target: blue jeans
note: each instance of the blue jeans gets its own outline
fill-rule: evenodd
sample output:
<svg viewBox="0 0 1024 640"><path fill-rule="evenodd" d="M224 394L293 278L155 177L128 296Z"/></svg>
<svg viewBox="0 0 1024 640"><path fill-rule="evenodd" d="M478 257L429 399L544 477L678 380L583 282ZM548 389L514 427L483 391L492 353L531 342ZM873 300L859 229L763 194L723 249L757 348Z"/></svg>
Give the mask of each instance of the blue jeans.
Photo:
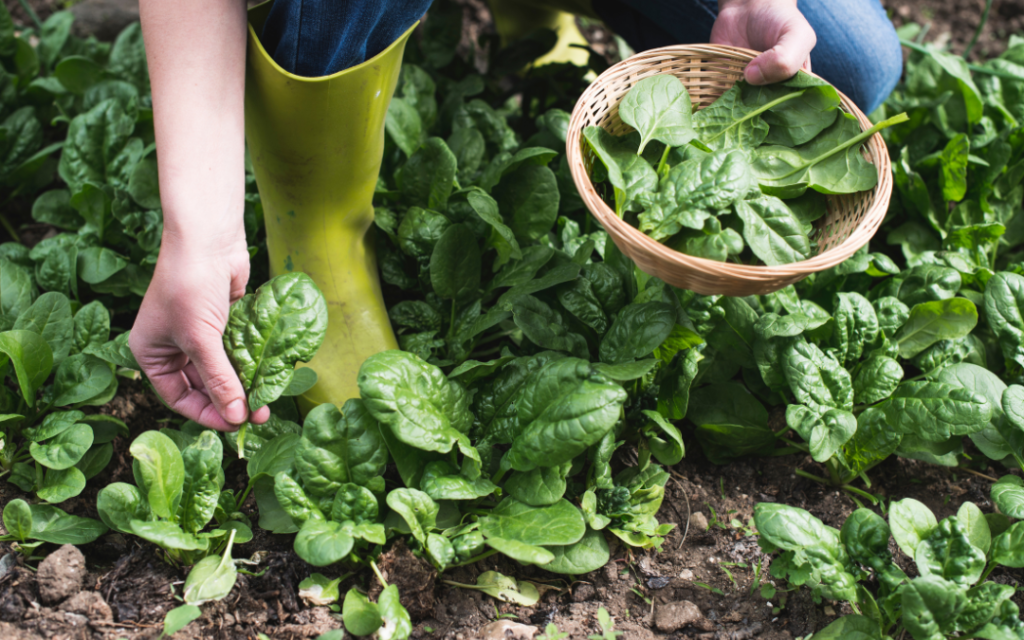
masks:
<svg viewBox="0 0 1024 640"><path fill-rule="evenodd" d="M421 17L429 7L432 0L276 0L266 24L262 38L264 45L277 62L291 72L305 76L327 75L362 62L383 50ZM902 53L896 33L879 0L799 0L799 7L818 35L817 44L811 55L814 71L836 86L868 114L878 107L894 88L902 72ZM717 13L717 0L593 0L594 11L637 51L673 44L707 42Z"/></svg>

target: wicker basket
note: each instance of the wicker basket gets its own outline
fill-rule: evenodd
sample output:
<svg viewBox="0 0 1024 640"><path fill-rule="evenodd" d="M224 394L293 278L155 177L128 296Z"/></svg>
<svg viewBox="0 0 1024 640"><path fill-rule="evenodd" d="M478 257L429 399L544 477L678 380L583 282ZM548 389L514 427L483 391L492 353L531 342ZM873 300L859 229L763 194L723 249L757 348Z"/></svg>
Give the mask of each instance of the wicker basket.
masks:
<svg viewBox="0 0 1024 640"><path fill-rule="evenodd" d="M585 204L610 235L617 246L645 272L674 286L706 295L717 294L740 296L770 293L802 279L811 273L831 268L847 259L870 240L885 217L892 189L892 178L888 152L881 134L874 135L862 146L866 156L878 169L879 181L871 191L828 197L828 213L817 222L811 237L817 241L818 254L807 260L780 266L751 266L705 259L682 254L650 238L616 215L602 199L591 182L589 172L595 157L581 135L586 126L597 125L618 136L632 130L619 119L618 104L636 82L645 77L665 73L673 74L684 83L696 108L708 106L742 77L745 65L757 55L755 51L719 45L677 45L650 50L624 60L602 73L580 98L573 111L567 137L567 153L573 178ZM847 97L841 94L841 108L857 117L864 131L872 124Z"/></svg>

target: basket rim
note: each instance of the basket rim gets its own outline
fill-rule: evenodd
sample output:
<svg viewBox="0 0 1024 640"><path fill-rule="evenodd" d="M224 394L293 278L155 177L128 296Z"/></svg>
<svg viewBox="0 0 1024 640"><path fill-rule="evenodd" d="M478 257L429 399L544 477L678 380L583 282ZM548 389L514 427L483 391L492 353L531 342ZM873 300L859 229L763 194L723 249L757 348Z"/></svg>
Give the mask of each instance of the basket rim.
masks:
<svg viewBox="0 0 1024 640"><path fill-rule="evenodd" d="M587 208L611 236L624 236L656 259L689 270L751 283L774 282L787 278L798 278L833 267L851 257L874 236L884 219L888 209L893 180L888 150L880 133L876 133L863 143L878 171L878 182L871 192L869 205L860 222L842 242L808 259L782 265L746 265L711 260L678 252L651 238L618 216L596 192L583 162L583 120L589 115L587 106L604 91L608 83L626 76L635 76L657 63L699 56L727 57L747 63L760 53L753 50L725 45L708 44L667 46L642 52L615 64L598 76L578 99L571 115L566 138L566 152L574 182ZM858 119L862 132L874 126L858 107L844 94L837 89L840 96L840 108Z"/></svg>

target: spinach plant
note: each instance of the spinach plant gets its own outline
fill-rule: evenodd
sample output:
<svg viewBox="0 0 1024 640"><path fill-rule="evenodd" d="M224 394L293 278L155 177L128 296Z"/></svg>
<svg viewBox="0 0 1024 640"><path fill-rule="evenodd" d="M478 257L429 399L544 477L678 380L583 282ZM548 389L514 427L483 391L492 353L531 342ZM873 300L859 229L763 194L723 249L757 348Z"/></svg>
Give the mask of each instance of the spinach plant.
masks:
<svg viewBox="0 0 1024 640"><path fill-rule="evenodd" d="M127 426L115 417L103 415L86 415L80 408L107 404L119 389L114 366L101 357L111 332L109 311L97 300L81 307L57 291L38 294L25 269L0 257L0 278L4 287L0 307L0 319L8 328L0 334L0 375L11 378L15 385L0 387L0 432L4 441L0 453L0 473L10 473L8 480L26 492L34 492L48 503L58 503L80 494L87 481L105 468L113 453L112 440L119 435L127 435Z"/></svg>
<svg viewBox="0 0 1024 640"><path fill-rule="evenodd" d="M107 531L107 527L98 521L68 514L54 506L42 504L31 505L19 498L7 503L3 511L3 522L8 534L0 536L0 540L14 542L19 552L29 556L43 543L80 545L92 542Z"/></svg>
<svg viewBox="0 0 1024 640"><path fill-rule="evenodd" d="M810 587L815 597L848 602L857 614L840 619L822 631L823 637L847 637L856 631L866 638L896 637L904 631L917 640L928 640L951 637L1016 638L1024 629L1018 608L1010 599L1015 593L1013 586L985 580L999 566L1018 568L1024 564L1024 523L1012 523L1006 514L983 514L974 503L964 503L956 514L939 522L924 504L909 498L890 504L888 522L866 508L854 511L839 530L829 527L804 510L779 504L757 504L754 515L761 547L768 553L780 553L771 563L772 575L793 585ZM902 551L916 562L918 577L910 578L895 563L889 548L890 535ZM1020 479L1014 476L1000 484L1021 488ZM874 578L877 590L869 590L869 578Z"/></svg>
<svg viewBox="0 0 1024 640"><path fill-rule="evenodd" d="M193 424L193 428L144 432L131 443L130 451L134 458L133 469L136 484L113 483L103 488L98 495L97 507L101 520L112 529L140 537L160 547L172 563L190 565L209 556L216 556L231 542L242 544L252 539L252 532L244 517L237 512L236 499L231 491L224 491L223 446L218 434Z"/></svg>
<svg viewBox="0 0 1024 640"><path fill-rule="evenodd" d="M371 567L382 588L376 603L372 602L362 593L354 587L347 592L344 600L342 612L345 629L354 636L367 636L376 633L378 638L394 640L407 640L412 632L412 623L408 612L400 603L399 593L396 585L389 585L385 580L375 564L371 560Z"/></svg>

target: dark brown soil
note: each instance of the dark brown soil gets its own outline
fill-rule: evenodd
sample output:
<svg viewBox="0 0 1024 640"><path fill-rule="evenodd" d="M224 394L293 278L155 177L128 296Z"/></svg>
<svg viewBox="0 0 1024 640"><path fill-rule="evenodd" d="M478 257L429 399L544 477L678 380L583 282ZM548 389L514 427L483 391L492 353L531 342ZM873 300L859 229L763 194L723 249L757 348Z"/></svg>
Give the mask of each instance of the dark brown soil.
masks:
<svg viewBox="0 0 1024 640"><path fill-rule="evenodd" d="M926 41L948 44L953 52L962 54L973 37L985 8L986 0L881 0L897 27L912 21L927 27ZM1004 51L1010 35L1024 35L1024 0L993 0L989 18L971 54L971 58L978 60L998 55Z"/></svg>

